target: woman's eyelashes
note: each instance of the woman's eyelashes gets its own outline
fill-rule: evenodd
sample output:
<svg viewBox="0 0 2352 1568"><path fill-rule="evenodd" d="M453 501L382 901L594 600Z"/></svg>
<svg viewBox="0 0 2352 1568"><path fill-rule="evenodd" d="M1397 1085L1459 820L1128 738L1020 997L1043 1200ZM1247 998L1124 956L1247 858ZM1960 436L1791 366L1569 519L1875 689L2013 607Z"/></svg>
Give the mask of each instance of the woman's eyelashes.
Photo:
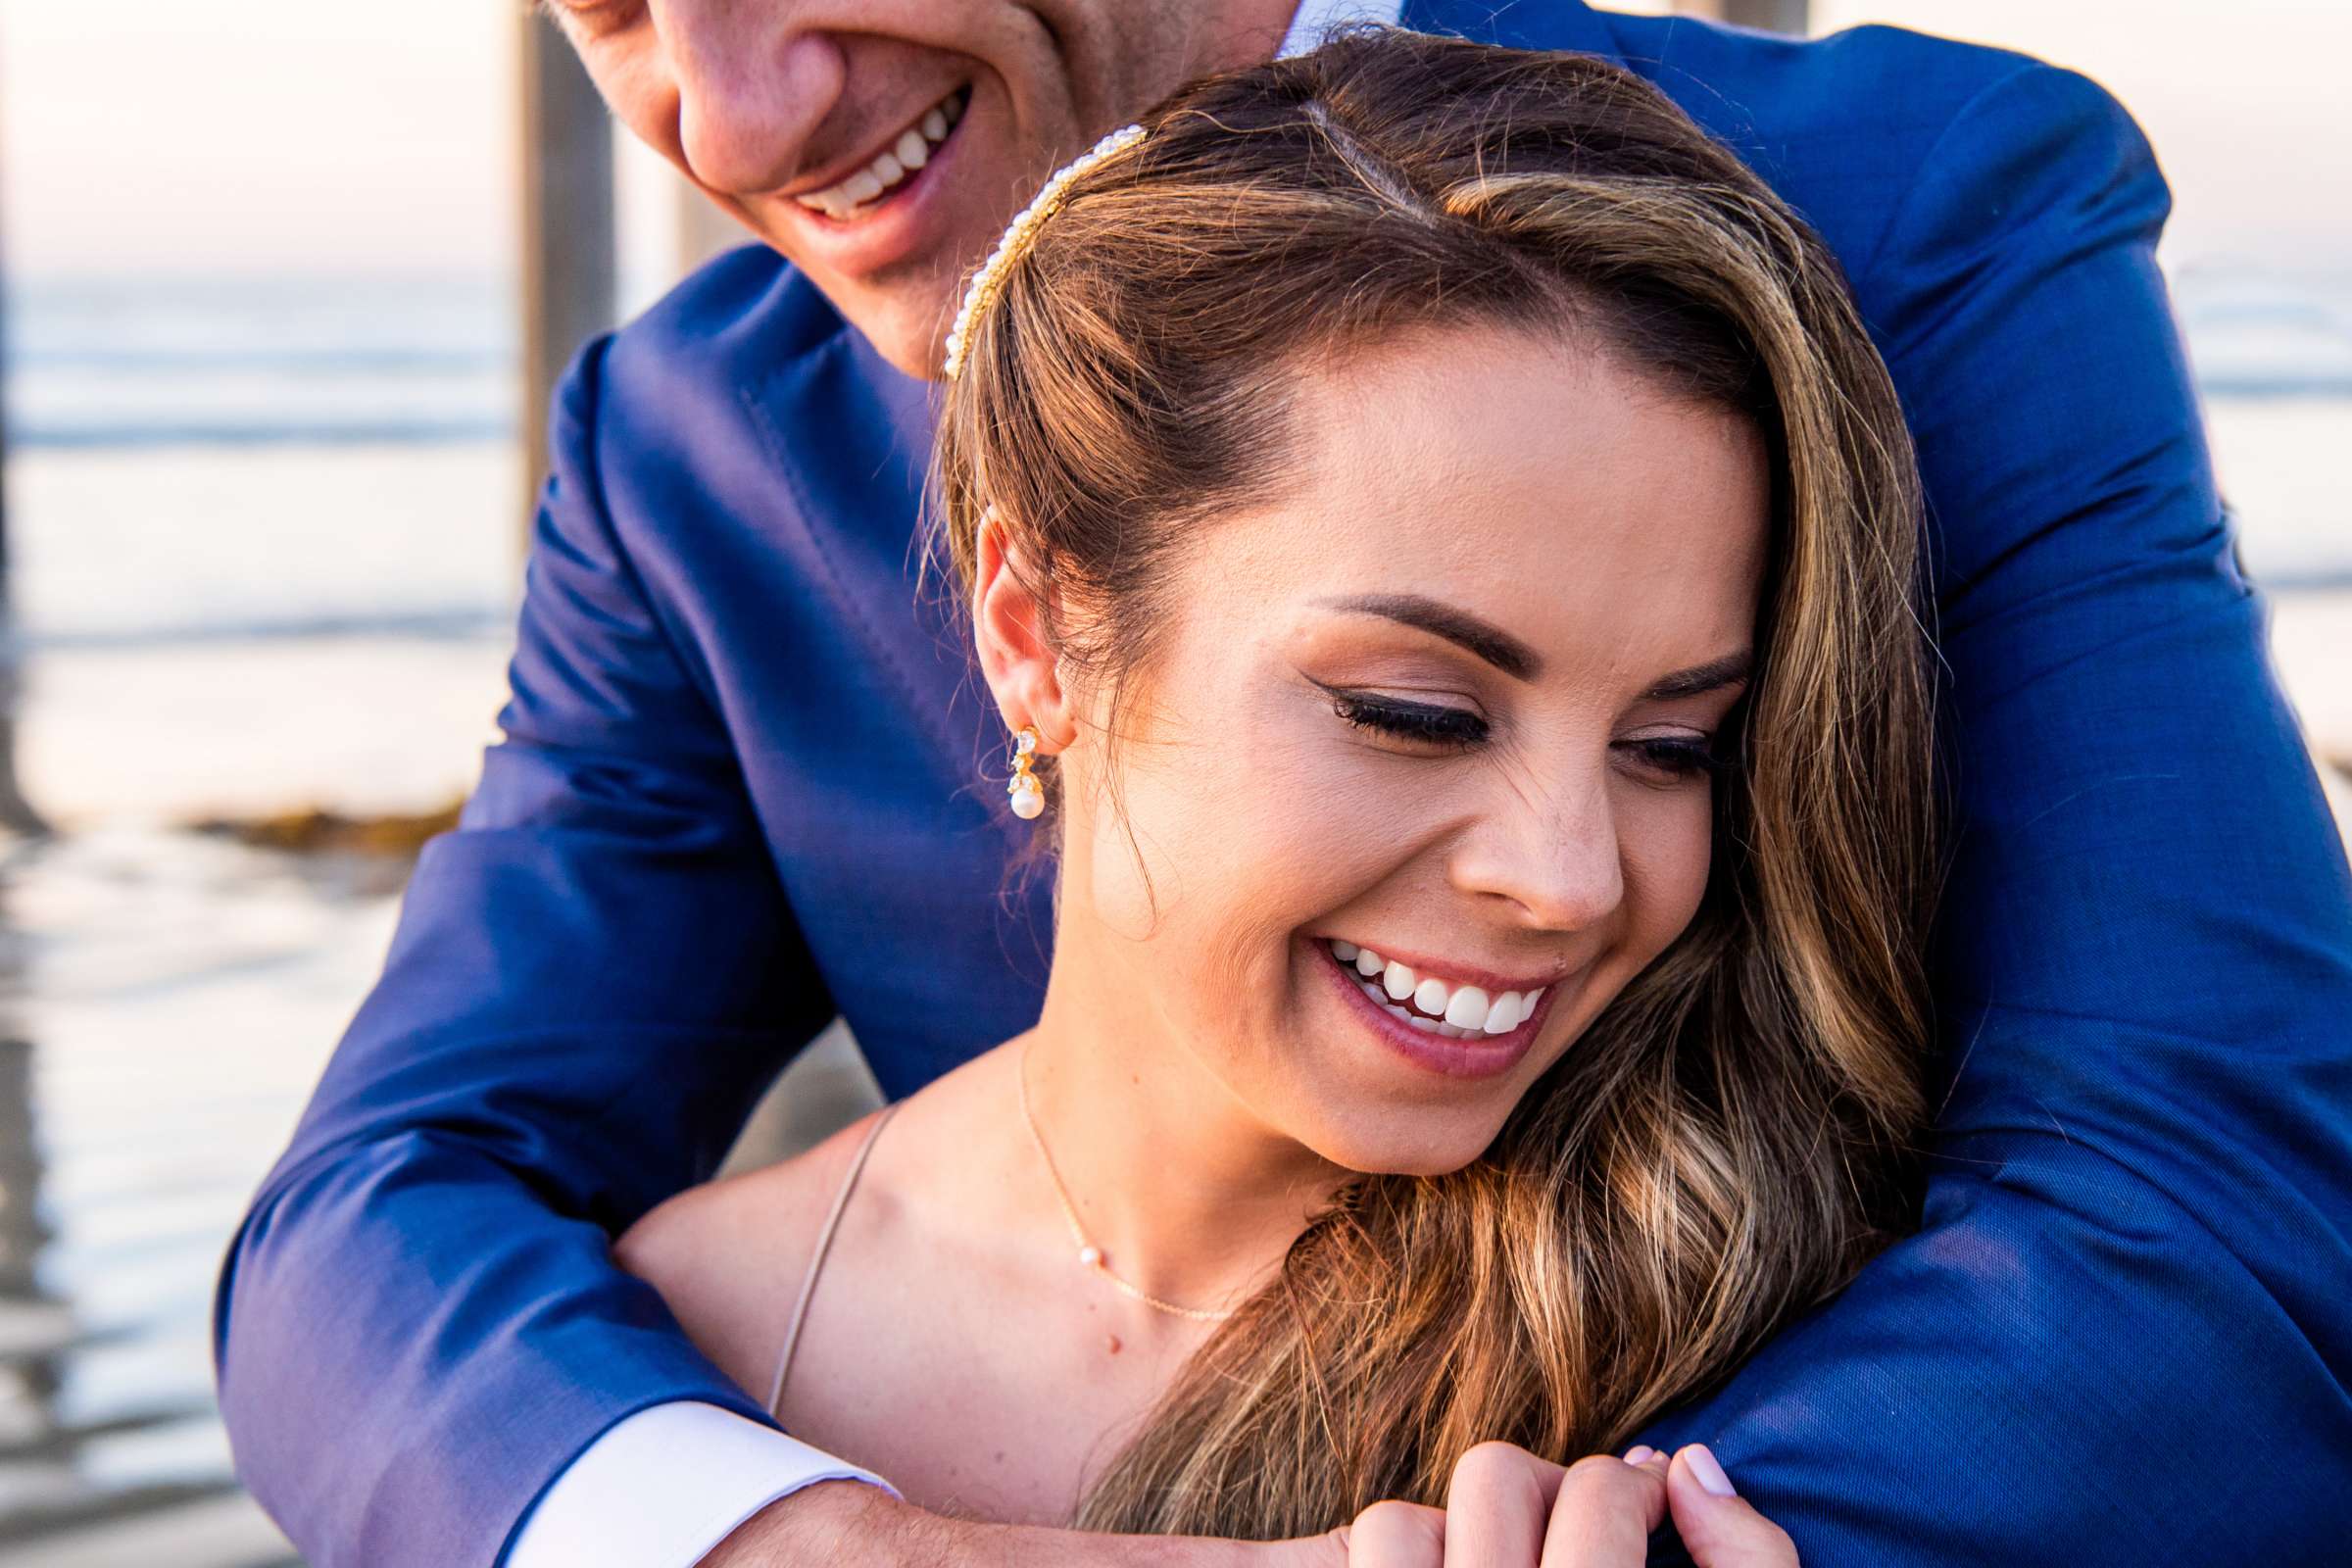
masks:
<svg viewBox="0 0 2352 1568"><path fill-rule="evenodd" d="M1621 744L1638 757L1640 765L1673 783L1712 777L1725 769L1726 762L1716 750L1713 736L1666 736L1645 738Z"/></svg>
<svg viewBox="0 0 2352 1568"><path fill-rule="evenodd" d="M1490 730L1486 719L1471 710L1441 704L1415 703L1327 688L1333 700L1336 714L1351 725L1396 739L1458 751L1485 741Z"/></svg>
<svg viewBox="0 0 2352 1568"><path fill-rule="evenodd" d="M1488 741L1490 722L1476 711L1450 705L1410 701L1325 686L1337 715L1350 726L1405 743L1447 751L1463 751ZM1711 778L1727 766L1716 748L1713 734L1651 736L1621 742L1613 748L1647 779L1672 783Z"/></svg>

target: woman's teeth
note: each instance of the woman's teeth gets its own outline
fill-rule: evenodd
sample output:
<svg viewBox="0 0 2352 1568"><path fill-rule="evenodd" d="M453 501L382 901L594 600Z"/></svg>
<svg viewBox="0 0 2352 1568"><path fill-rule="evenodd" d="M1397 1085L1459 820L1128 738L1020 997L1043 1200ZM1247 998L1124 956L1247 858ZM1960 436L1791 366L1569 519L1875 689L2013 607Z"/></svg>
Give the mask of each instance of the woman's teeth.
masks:
<svg viewBox="0 0 2352 1568"><path fill-rule="evenodd" d="M1511 990L1495 998L1474 985L1451 986L1436 977L1419 975L1407 965L1387 960L1380 954L1333 939L1329 949L1343 966L1352 966L1360 977L1357 983L1373 1001L1415 1027L1450 1038L1504 1035L1529 1018L1546 987L1523 993Z"/></svg>
<svg viewBox="0 0 2352 1568"><path fill-rule="evenodd" d="M857 215L859 209L887 194L929 161L931 150L944 141L968 102L969 86L956 88L899 134L893 145L857 172L828 188L795 197L804 206L840 220Z"/></svg>

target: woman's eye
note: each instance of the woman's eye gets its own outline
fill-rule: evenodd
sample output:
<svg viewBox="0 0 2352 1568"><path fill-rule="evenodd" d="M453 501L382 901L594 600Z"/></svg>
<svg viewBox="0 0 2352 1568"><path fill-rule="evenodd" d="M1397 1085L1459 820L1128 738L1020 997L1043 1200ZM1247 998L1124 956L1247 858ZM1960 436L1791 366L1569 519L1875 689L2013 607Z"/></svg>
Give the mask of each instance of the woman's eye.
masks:
<svg viewBox="0 0 2352 1568"><path fill-rule="evenodd" d="M1410 703L1333 690L1335 713L1349 724L1407 742L1460 750L1486 740L1490 727L1485 719L1473 711L1439 704Z"/></svg>
<svg viewBox="0 0 2352 1568"><path fill-rule="evenodd" d="M1727 763L1716 752L1712 737L1671 736L1647 738L1623 744L1647 770L1668 780L1678 782L1711 777L1724 769Z"/></svg>

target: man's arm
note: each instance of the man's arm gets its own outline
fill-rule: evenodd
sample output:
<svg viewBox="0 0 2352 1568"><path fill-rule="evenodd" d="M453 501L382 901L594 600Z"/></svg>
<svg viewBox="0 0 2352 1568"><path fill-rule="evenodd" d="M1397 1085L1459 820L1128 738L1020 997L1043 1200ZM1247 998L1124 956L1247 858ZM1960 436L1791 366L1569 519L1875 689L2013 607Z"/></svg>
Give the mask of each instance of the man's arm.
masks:
<svg viewBox="0 0 2352 1568"><path fill-rule="evenodd" d="M826 1482L855 1481L849 1490L897 1496L882 1479L765 1425L710 1404L678 1400L642 1408L602 1433L542 1494L512 1540L500 1568L724 1568L733 1558L718 1546L750 1538L746 1523ZM828 1561L821 1555L781 1558L786 1565ZM811 1514L796 1509L795 1519L822 1518L822 1507Z"/></svg>
<svg viewBox="0 0 2352 1568"><path fill-rule="evenodd" d="M504 729L459 830L426 846L382 978L336 1052L285 1155L265 1183L231 1247L219 1291L217 1347L222 1401L241 1476L318 1568L493 1562L539 1492L599 1434L630 1413L670 1400L697 1400L763 1422L763 1413L692 1348L653 1291L612 1265L607 1239L665 1196L710 1173L765 1084L833 1011L776 880L716 711L678 659L605 514L595 466L601 344L578 361L558 398L553 473L539 514Z"/></svg>
<svg viewBox="0 0 2352 1568"><path fill-rule="evenodd" d="M1843 1295L1784 1332L1720 1391L1641 1435L1653 1445L1704 1438L1803 1552L1807 1565L2333 1563L2352 1528L2352 884L2303 745L2266 663L2264 608L2238 573L2152 248L2169 200L2145 141L2107 94L2078 75L2032 65L1988 88L1952 122L1858 280L1914 422L1935 515L1947 748L1956 798L1950 879L1935 956L1943 1047L1925 1230L1872 1263Z"/></svg>
<svg viewBox="0 0 2352 1568"><path fill-rule="evenodd" d="M318 1568L400 1568L521 1559L659 1568L697 1560L784 1568L846 1561L1011 1568L1335 1568L1329 1540L1275 1545L1091 1536L947 1522L902 1503L877 1485L815 1484L761 1511L786 1487L852 1469L792 1441L691 1345L654 1289L614 1266L609 1240L666 1196L711 1174L766 1083L834 1011L777 881L715 706L680 657L604 507L596 466L602 344L584 352L559 393L508 709L460 829L425 848L385 968L230 1247L218 1293L216 1356L239 1475Z"/></svg>

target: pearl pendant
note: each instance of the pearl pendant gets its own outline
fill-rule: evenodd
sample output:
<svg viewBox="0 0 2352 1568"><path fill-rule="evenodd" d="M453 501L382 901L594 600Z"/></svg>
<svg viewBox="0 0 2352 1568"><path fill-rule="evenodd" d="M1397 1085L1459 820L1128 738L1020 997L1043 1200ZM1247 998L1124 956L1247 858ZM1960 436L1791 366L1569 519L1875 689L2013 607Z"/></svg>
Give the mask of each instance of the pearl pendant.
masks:
<svg viewBox="0 0 2352 1568"><path fill-rule="evenodd" d="M1027 820L1034 819L1043 813L1046 804L1042 783L1033 773L1031 760L1038 750L1040 738L1034 725L1024 725L1015 735L1013 743L1013 770L1006 784L1011 808L1017 817Z"/></svg>
<svg viewBox="0 0 2352 1568"><path fill-rule="evenodd" d="M1080 1263L1089 1269L1102 1267L1103 1255L1099 1248L1088 1244L1080 1249L1077 1255Z"/></svg>

